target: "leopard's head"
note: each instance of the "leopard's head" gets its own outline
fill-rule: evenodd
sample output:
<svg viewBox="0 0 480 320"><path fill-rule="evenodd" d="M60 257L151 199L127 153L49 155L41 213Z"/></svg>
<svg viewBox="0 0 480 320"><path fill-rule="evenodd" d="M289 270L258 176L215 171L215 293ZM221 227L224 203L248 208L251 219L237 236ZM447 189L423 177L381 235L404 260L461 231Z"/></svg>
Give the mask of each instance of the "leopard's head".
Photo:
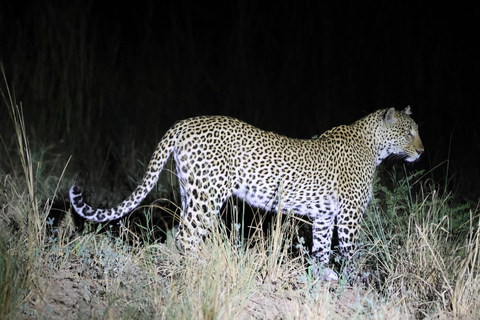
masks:
<svg viewBox="0 0 480 320"><path fill-rule="evenodd" d="M399 111L393 108L382 110L381 114L382 120L382 124L380 129L384 140L384 144L381 151L381 157L382 159L390 155L403 159L409 162L416 161L425 150L418 132L418 126L411 117L411 112L410 105L403 110Z"/></svg>

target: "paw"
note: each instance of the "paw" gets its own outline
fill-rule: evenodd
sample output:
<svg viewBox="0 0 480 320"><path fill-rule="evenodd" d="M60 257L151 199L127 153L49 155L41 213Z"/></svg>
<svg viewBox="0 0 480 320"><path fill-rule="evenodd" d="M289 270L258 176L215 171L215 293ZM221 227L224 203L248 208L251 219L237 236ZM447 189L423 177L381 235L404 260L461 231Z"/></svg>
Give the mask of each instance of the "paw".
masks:
<svg viewBox="0 0 480 320"><path fill-rule="evenodd" d="M319 278L323 281L338 281L338 274L330 268L322 266L315 264L313 267L312 272L315 277Z"/></svg>

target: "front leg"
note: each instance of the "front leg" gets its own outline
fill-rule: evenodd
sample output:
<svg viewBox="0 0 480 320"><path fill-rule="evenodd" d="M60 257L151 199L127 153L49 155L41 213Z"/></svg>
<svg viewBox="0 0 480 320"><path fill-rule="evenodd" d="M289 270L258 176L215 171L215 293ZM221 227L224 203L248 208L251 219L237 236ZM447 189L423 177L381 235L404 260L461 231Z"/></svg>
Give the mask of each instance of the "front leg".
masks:
<svg viewBox="0 0 480 320"><path fill-rule="evenodd" d="M324 213L314 217L312 230L313 236L312 254L318 265L314 265L314 275L323 279L324 280L339 280L337 275L332 269L328 268L330 256L334 222L334 214Z"/></svg>
<svg viewBox="0 0 480 320"><path fill-rule="evenodd" d="M359 235L361 219L365 210L364 206L357 206L356 209L343 210L337 219L337 225L339 244L339 250L344 260L345 265L343 273L348 276L354 276L354 256L356 252L356 245ZM353 205L349 208L355 208Z"/></svg>

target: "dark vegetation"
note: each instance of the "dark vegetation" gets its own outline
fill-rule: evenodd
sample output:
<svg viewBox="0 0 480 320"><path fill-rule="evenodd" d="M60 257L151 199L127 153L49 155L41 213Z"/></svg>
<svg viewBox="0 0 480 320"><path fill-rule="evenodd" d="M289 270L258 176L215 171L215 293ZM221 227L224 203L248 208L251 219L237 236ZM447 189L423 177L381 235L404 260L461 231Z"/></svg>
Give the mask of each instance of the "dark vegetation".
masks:
<svg viewBox="0 0 480 320"><path fill-rule="evenodd" d="M474 76L479 66L473 44L475 38L475 11L439 7L437 12L419 4L414 10L405 5L382 3L375 7L353 4L336 4L308 1L291 6L287 1L272 7L265 3L243 2L205 5L190 0L158 5L140 0L133 9L129 5L103 6L95 2L52 2L32 1L25 4L1 3L0 30L1 58L18 102L22 102L29 132L34 142L50 152L74 156L69 168L80 173L87 186L102 186L109 189L128 182L125 178L141 171L162 134L177 120L200 114L222 114L237 117L262 128L297 137L308 138L336 125L350 123L378 108L412 106L415 119L422 124L421 132L427 151L420 164L424 169L437 168L430 173L439 181L447 176L470 197L478 188L479 140L474 114L480 100ZM2 130L8 133L10 123L3 108ZM460 16L462 24L452 23ZM127 190L137 182L130 181ZM142 162L135 167L136 159Z"/></svg>

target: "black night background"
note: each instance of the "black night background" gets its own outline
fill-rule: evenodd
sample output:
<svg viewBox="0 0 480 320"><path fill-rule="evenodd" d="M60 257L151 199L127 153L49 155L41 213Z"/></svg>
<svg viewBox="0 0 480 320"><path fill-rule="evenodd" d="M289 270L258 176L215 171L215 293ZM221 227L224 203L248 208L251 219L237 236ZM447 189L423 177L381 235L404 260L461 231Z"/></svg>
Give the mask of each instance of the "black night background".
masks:
<svg viewBox="0 0 480 320"><path fill-rule="evenodd" d="M157 143L169 127L179 120L198 115L226 115L241 119L262 129L297 138L310 138L338 125L351 123L380 108L412 108L412 118L419 124L425 152L417 163L404 165L411 171L424 170L423 179L432 181L459 201L471 202L474 212L480 191L480 81L479 76L480 6L474 4L391 1L198 1L194 0L114 2L70 1L0 1L0 62L3 66L5 79L18 104L22 106L31 149L39 150L36 159L59 176L71 155L58 195L68 203L68 188L75 180L87 189L103 192L91 198L98 204L105 198L110 206L128 195L136 185ZM16 143L10 112L3 101L0 110L0 165L5 166ZM383 166L387 172L394 166L404 166L388 160ZM2 94L6 95L6 85L2 75ZM5 167L0 169L6 174L13 174Z"/></svg>
<svg viewBox="0 0 480 320"><path fill-rule="evenodd" d="M478 169L480 146L477 126L479 101L478 61L479 13L476 7L425 4L410 5L399 1L362 3L356 2L302 1L294 3L281 1L274 4L260 1L205 2L189 1L160 2L141 1L113 5L96 2L23 2L2 3L0 26L1 57L8 81L15 89L16 98L22 102L29 129L37 142L48 144L62 143L74 156L73 167L83 161L85 148L104 149L121 149L124 138L132 139L140 151L149 153L166 130L176 121L195 115L218 114L234 116L264 129L299 138L308 138L337 125L350 123L379 108L394 107L398 109L411 105L415 120L421 125L420 131L426 150L419 166L429 170L449 159L449 171L469 196L475 196L480 187ZM435 169L433 173L444 179L447 163Z"/></svg>

